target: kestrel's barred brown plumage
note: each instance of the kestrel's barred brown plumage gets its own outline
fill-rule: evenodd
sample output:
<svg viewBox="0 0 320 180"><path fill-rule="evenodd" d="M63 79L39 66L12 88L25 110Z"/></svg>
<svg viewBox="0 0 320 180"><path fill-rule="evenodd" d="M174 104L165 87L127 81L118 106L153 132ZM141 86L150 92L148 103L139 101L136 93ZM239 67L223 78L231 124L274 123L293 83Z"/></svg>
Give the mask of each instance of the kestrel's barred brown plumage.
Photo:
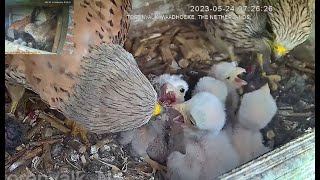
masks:
<svg viewBox="0 0 320 180"><path fill-rule="evenodd" d="M275 57L281 57L292 49L306 40L311 32L313 0L233 0L225 1L217 0L209 1L210 5L230 6L234 6L235 10L227 12L208 12L208 14L220 14L229 15L235 19L225 19L205 20L205 25L210 37L219 38L237 48L258 52L271 51ZM242 15L249 15L251 18L235 18Z"/></svg>
<svg viewBox="0 0 320 180"><path fill-rule="evenodd" d="M19 83L39 94L42 99L52 108L59 110L68 118L82 125L93 132L100 133L124 131L139 127L148 122L154 112L159 112L159 106L157 103L157 94L148 80L140 71L132 55L121 47L123 45L126 38L129 26L127 15L131 10L131 2L127 0L106 0L102 1L86 0L74 1L74 35L71 41L74 42L75 49L73 55L9 55L6 61L6 79L7 83Z"/></svg>

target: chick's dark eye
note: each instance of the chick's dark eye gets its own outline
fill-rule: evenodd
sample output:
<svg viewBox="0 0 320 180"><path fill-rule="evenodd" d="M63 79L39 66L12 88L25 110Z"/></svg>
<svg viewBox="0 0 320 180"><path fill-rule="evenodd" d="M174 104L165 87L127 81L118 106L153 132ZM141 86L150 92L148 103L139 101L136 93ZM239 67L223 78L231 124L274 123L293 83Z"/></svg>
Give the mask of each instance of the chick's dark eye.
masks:
<svg viewBox="0 0 320 180"><path fill-rule="evenodd" d="M181 93L184 93L185 91L184 87L183 89L182 87L180 90Z"/></svg>
<svg viewBox="0 0 320 180"><path fill-rule="evenodd" d="M226 79L230 79L230 76L226 78Z"/></svg>

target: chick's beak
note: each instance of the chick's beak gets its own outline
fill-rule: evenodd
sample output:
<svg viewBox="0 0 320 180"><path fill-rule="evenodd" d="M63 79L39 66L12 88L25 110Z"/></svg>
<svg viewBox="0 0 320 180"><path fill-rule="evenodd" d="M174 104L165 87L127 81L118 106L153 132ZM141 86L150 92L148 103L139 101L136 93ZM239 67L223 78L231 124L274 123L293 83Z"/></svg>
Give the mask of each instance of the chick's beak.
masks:
<svg viewBox="0 0 320 180"><path fill-rule="evenodd" d="M187 116L184 110L185 103L179 103L181 104L176 104L171 107L176 110L181 114L179 115L173 119L173 121L182 125L188 125L192 124L192 123Z"/></svg>
<svg viewBox="0 0 320 180"><path fill-rule="evenodd" d="M245 85L247 85L247 82L242 79L241 80L238 76L243 73L246 73L246 70L240 67L237 67L233 75L234 81L236 87L239 88Z"/></svg>
<svg viewBox="0 0 320 180"><path fill-rule="evenodd" d="M167 86L169 85L165 84L160 88L161 95L165 95L167 90Z"/></svg>
<svg viewBox="0 0 320 180"><path fill-rule="evenodd" d="M164 84L161 88L161 92L163 93L167 93L175 90L175 87L169 83Z"/></svg>
<svg viewBox="0 0 320 180"><path fill-rule="evenodd" d="M166 83L168 84L164 84L160 89L161 93L160 94L159 100L161 100L159 101L165 104L170 105L176 101L176 97L175 90L173 85Z"/></svg>

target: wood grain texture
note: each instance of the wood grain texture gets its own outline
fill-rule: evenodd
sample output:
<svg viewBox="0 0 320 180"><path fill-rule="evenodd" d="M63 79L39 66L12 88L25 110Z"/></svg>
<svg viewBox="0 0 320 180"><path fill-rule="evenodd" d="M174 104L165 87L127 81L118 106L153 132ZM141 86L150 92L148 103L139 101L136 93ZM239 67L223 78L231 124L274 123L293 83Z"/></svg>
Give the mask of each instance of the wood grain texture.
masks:
<svg viewBox="0 0 320 180"><path fill-rule="evenodd" d="M22 46L20 45L7 40L5 40L5 53L8 54L56 54L54 53L53 53L36 49L25 46Z"/></svg>
<svg viewBox="0 0 320 180"><path fill-rule="evenodd" d="M314 172L315 174L315 128L310 132L308 132L303 135L276 149L262 156L219 177L219 179L267 179L306 179L315 179Z"/></svg>

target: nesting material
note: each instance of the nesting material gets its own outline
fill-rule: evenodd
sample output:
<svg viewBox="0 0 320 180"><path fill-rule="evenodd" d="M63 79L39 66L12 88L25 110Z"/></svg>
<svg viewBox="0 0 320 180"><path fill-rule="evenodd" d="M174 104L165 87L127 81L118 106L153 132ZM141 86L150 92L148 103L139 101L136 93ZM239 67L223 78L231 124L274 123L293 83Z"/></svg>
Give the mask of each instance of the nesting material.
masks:
<svg viewBox="0 0 320 180"><path fill-rule="evenodd" d="M160 33L159 32L147 35L146 38L129 39L125 45L126 49L132 52L136 58L140 67L144 73L148 74L152 70L154 74L175 73L180 69L190 69L191 64L193 68L205 70L212 65L214 59L221 57L221 55L217 52L215 47L209 41L198 29L198 27L194 27L190 25L181 25L172 27L165 31ZM150 70L150 66L158 66L158 68Z"/></svg>

